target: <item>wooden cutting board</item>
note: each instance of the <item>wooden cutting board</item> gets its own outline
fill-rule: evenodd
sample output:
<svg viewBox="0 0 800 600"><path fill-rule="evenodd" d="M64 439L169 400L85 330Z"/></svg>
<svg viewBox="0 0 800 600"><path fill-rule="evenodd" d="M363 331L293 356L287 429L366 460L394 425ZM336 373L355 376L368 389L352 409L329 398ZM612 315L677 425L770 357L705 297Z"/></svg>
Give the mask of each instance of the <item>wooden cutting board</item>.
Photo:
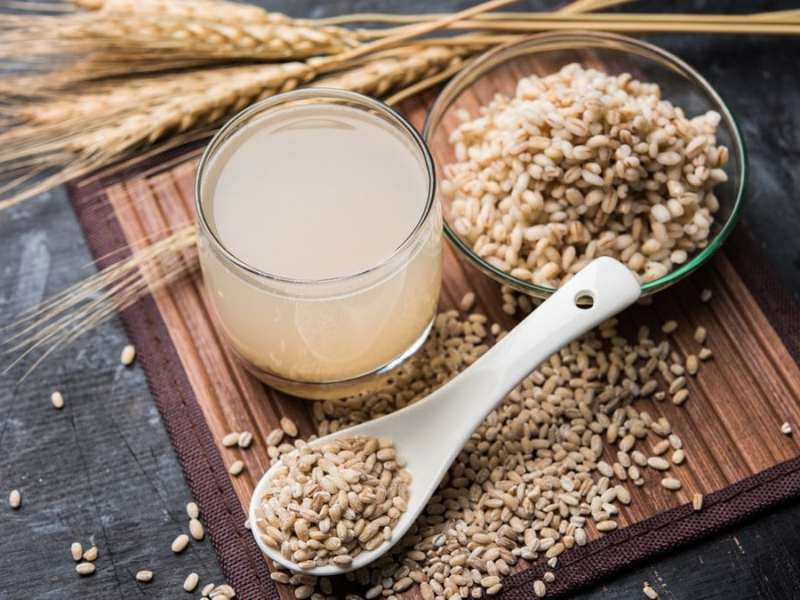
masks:
<svg viewBox="0 0 800 600"><path fill-rule="evenodd" d="M800 433L800 370L760 306L724 252L696 275L657 296L652 307L637 307L625 313L626 328L647 324L656 332L665 320L675 319L681 325L672 338L680 351L687 354L698 350L692 336L697 324L706 327L714 359L703 364L699 377L690 379L690 400L681 408L665 403L646 402L653 416L665 416L686 444L688 461L680 470L684 488L675 494L659 487L654 474L647 474L648 485L632 489L634 503L622 510L620 525L629 525L690 501L694 492L710 493L800 455L799 436L783 436L780 425L788 420ZM154 292L153 297L212 436L216 440L225 465L241 458L247 469L231 483L242 506L246 508L257 478L269 467L263 439L284 414L296 421L303 436L315 432L308 402L285 396L267 388L244 371L235 361L222 342L198 275ZM196 156L150 174L145 173L115 181L104 190L100 202L119 225L127 242L134 248L149 244L194 220L193 193ZM448 245L444 254L444 281L441 308L455 307L465 292L473 290L478 298L476 309L508 328L515 321L502 312L499 286L461 261ZM222 448L220 440L230 431L251 431L256 438L253 447L246 451ZM401 107L418 127L424 115L424 101L417 101ZM698 301L701 288L713 290L713 300L705 305ZM280 589L280 596L291 599L290 589Z"/></svg>

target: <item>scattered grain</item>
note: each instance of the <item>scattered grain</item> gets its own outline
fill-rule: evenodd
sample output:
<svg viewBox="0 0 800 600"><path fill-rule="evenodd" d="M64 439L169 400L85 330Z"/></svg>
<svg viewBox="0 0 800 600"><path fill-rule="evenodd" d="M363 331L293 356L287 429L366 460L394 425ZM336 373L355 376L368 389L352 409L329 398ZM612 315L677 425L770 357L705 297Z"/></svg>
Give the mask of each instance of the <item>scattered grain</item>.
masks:
<svg viewBox="0 0 800 600"><path fill-rule="evenodd" d="M210 596L215 587L215 583L208 583L203 587L201 591L201 595L204 597ZM288 575L287 577L287 583L288 581Z"/></svg>
<svg viewBox="0 0 800 600"><path fill-rule="evenodd" d="M94 562L98 556L98 550L96 546L92 546L92 547L88 549L84 552L82 556L83 560L90 562Z"/></svg>
<svg viewBox="0 0 800 600"><path fill-rule="evenodd" d="M298 434L298 429L296 425L293 420L288 417L283 416L280 420L280 426L283 431L290 437L296 437Z"/></svg>
<svg viewBox="0 0 800 600"><path fill-rule="evenodd" d="M59 391L54 391L51 395L51 402L53 407L57 409L62 409L64 406L64 399L62 393Z"/></svg>
<svg viewBox="0 0 800 600"><path fill-rule="evenodd" d="M465 313L470 311L473 306L475 302L475 296L474 292L467 292L462 298L459 305L460 310Z"/></svg>
<svg viewBox="0 0 800 600"><path fill-rule="evenodd" d="M192 518L189 523L189 530L192 538L197 541L200 541L204 539L205 532L202 524L198 518Z"/></svg>
<svg viewBox="0 0 800 600"><path fill-rule="evenodd" d="M685 452L681 449L676 449L672 454L671 459L672 463L676 465L682 465L685 461Z"/></svg>
<svg viewBox="0 0 800 600"><path fill-rule="evenodd" d="M681 482L677 479L670 477L666 477L661 480L661 484L664 488L669 490L674 491L680 490L682 486Z"/></svg>
<svg viewBox="0 0 800 600"><path fill-rule="evenodd" d="M94 564L90 562L80 562L76 567L76 572L81 576L87 576L91 575L95 572L96 568Z"/></svg>
<svg viewBox="0 0 800 600"><path fill-rule="evenodd" d="M71 545L70 550L73 560L77 562L80 561L83 555L83 549L81 543L77 542L73 542Z"/></svg>
<svg viewBox="0 0 800 600"><path fill-rule="evenodd" d="M708 288L704 288L701 292L700 294L700 298L701 302L706 303L710 301L712 297L712 290Z"/></svg>
<svg viewBox="0 0 800 600"><path fill-rule="evenodd" d="M238 445L240 436L240 432L230 432L223 437L222 441L222 445L227 448L229 448Z"/></svg>
<svg viewBox="0 0 800 600"><path fill-rule="evenodd" d="M645 581L643 588L643 593L648 599L653 600L658 600L659 596L655 589L654 589Z"/></svg>
<svg viewBox="0 0 800 600"><path fill-rule="evenodd" d="M241 474L244 469L244 463L240 460L236 460L229 466L228 471L232 476L237 476Z"/></svg>
<svg viewBox="0 0 800 600"><path fill-rule="evenodd" d="M123 349L120 356L120 362L125 366L131 365L134 361L136 356L136 352L135 347L131 344L127 344Z"/></svg>
<svg viewBox="0 0 800 600"><path fill-rule="evenodd" d="M183 584L183 588L186 592L190 592L194 591L197 587L199 583L199 574L192 572L186 578Z"/></svg>
<svg viewBox="0 0 800 600"><path fill-rule="evenodd" d="M185 534L179 534L172 543L171 548L174 553L179 553L183 552L189 543L189 536Z"/></svg>
<svg viewBox="0 0 800 600"><path fill-rule="evenodd" d="M546 584L541 580L534 580L533 589L534 593L537 598L541 598L545 597L546 593Z"/></svg>
<svg viewBox="0 0 800 600"><path fill-rule="evenodd" d="M244 449L248 448L251 444L253 439L253 433L245 431L240 433L237 443L240 448Z"/></svg>
<svg viewBox="0 0 800 600"><path fill-rule="evenodd" d="M153 572L149 570L139 570L135 575L136 581L143 583L147 583L153 580Z"/></svg>
<svg viewBox="0 0 800 600"><path fill-rule="evenodd" d="M702 510L703 506L704 498L703 494L699 493L694 493L692 501L693 510L698 511Z"/></svg>
<svg viewBox="0 0 800 600"><path fill-rule="evenodd" d="M673 320L668 320L663 324L661 328L663 333L668 334L672 333L677 330L678 326L677 321Z"/></svg>
<svg viewBox="0 0 800 600"><path fill-rule="evenodd" d="M199 518L199 508L197 504L193 501L186 504L186 512L190 519L195 519Z"/></svg>
<svg viewBox="0 0 800 600"><path fill-rule="evenodd" d="M704 344L707 338L707 332L706 328L702 326L698 326L694 333L694 340L699 344Z"/></svg>
<svg viewBox="0 0 800 600"><path fill-rule="evenodd" d="M12 509L18 509L21 505L21 499L22 501L20 490L15 489L10 492L9 497L9 504Z"/></svg>
<svg viewBox="0 0 800 600"><path fill-rule="evenodd" d="M781 431L783 434L788 436L792 434L792 427L789 422L784 422L781 426Z"/></svg>
<svg viewBox="0 0 800 600"><path fill-rule="evenodd" d="M703 361L707 360L711 358L713 354L711 350L712 349L706 348L708 347L703 347L698 353L698 358Z"/></svg>

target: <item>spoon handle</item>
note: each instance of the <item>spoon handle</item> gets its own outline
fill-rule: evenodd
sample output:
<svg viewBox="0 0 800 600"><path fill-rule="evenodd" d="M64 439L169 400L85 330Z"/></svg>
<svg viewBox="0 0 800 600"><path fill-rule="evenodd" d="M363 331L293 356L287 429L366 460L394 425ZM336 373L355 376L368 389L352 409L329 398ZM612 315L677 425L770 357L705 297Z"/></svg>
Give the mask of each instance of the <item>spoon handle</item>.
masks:
<svg viewBox="0 0 800 600"><path fill-rule="evenodd" d="M534 369L551 355L573 340L630 305L640 297L640 285L626 266L611 258L602 256L590 263L537 308L471 366L450 382L435 392L427 403L441 417L452 422L458 414L458 429L464 436L464 442L501 400ZM592 306L579 306L576 301L580 298L592 300Z"/></svg>

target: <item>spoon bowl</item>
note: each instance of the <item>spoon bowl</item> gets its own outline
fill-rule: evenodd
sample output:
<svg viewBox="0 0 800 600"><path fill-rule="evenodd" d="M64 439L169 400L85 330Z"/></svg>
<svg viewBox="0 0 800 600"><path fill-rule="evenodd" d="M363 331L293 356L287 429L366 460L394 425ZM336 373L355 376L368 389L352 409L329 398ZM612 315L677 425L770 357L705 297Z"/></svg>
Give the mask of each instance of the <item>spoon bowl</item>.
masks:
<svg viewBox="0 0 800 600"><path fill-rule="evenodd" d="M275 473L279 460L264 474L255 489L249 506L249 518L256 541L264 553L275 562L291 570L319 576L339 575L365 566L380 557L402 538L423 510L449 468L473 433L493 409L534 369L549 356L571 341L627 307L640 297L641 290L637 278L621 263L606 256L593 261L571 279L468 368L424 399L391 414L314 440L309 445L315 448L342 437L374 437L391 439L411 476L408 507L393 528L391 538L376 549L359 553L348 566L328 564L305 570L260 539L256 511L268 483Z"/></svg>

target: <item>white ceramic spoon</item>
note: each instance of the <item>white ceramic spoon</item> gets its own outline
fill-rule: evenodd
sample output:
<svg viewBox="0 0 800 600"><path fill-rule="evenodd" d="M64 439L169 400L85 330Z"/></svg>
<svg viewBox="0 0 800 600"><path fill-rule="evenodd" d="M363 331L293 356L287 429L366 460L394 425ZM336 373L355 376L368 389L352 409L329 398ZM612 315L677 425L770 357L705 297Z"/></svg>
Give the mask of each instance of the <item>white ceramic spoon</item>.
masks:
<svg viewBox="0 0 800 600"><path fill-rule="evenodd" d="M640 285L628 269L616 260L604 257L595 260L584 268L467 369L423 400L391 414L314 440L310 445L319 446L337 438L359 436L384 437L392 439L412 478L408 507L394 527L391 539L373 551L358 554L348 567L326 565L302 572L320 576L336 575L362 567L377 559L399 541L422 511L448 469L472 434L495 407L541 362L568 343L633 303L640 295ZM302 571L297 565L263 542L258 535L255 511L267 483L273 474L274 466L264 474L255 489L250 503L249 518L258 545L269 558L293 571ZM594 299L591 307L578 307L576 300L587 295Z"/></svg>

